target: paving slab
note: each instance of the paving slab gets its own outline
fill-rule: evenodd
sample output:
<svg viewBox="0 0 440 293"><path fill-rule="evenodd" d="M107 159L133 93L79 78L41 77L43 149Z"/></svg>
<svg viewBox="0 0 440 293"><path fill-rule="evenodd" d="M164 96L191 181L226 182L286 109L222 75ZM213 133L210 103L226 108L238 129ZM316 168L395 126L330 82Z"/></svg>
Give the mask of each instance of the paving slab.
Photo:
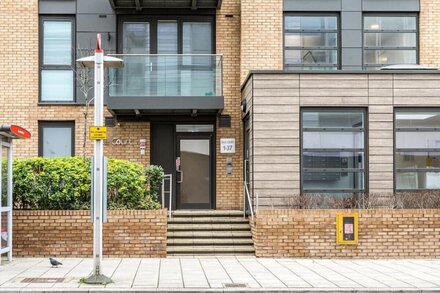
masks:
<svg viewBox="0 0 440 293"><path fill-rule="evenodd" d="M80 282L81 278L88 276L92 270L93 262L91 258L59 258L63 265L56 268L51 266L48 259L34 258L17 258L10 263L3 263L0 267L0 292L204 292L350 292L356 293L389 292L440 293L440 260L401 259L379 260L339 259L287 259L244 257L193 256L158 259L154 258L104 258L103 263L103 272L115 282L107 285L88 285ZM45 283L39 282L35 283L23 282L27 278L44 278L36 280L52 280ZM54 278L60 278L61 282L53 282Z"/></svg>

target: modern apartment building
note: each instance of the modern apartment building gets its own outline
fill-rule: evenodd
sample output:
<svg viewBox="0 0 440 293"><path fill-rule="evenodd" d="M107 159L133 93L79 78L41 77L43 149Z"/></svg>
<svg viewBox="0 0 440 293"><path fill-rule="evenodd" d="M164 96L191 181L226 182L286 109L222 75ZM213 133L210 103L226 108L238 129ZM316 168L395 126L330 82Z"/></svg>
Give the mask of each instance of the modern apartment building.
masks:
<svg viewBox="0 0 440 293"><path fill-rule="evenodd" d="M5 0L0 3L0 123L17 123L32 132L32 140L17 142L14 154L19 157L82 156L84 152L91 156L93 143L84 137L84 97L75 60L96 47L96 33L101 33L105 54L114 54L125 61L124 68L109 70L106 97L106 122L110 133L104 150L109 157L162 166L167 174L172 174L172 209L239 209L243 207L243 189L246 184L255 205L257 193L259 206L289 206L299 193L326 193L340 195L365 192L387 194L402 190L440 189L440 76L435 68L439 65L440 3L434 0L95 0ZM395 69L380 70L388 65L400 65ZM92 125L91 108L88 125Z"/></svg>

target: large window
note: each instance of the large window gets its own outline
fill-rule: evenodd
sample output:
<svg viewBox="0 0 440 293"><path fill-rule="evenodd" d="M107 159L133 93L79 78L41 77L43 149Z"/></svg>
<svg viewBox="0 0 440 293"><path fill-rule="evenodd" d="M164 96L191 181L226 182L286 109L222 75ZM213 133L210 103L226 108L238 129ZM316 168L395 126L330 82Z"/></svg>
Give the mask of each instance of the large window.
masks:
<svg viewBox="0 0 440 293"><path fill-rule="evenodd" d="M284 68L293 70L298 69L334 70L338 69L338 61L339 57L338 50L339 45L338 28L338 17L335 15L285 15L284 20Z"/></svg>
<svg viewBox="0 0 440 293"><path fill-rule="evenodd" d="M45 157L67 157L74 156L74 122L54 122L39 122L39 155Z"/></svg>
<svg viewBox="0 0 440 293"><path fill-rule="evenodd" d="M395 111L395 185L396 191L411 190L440 189L440 110L432 110L400 109Z"/></svg>
<svg viewBox="0 0 440 293"><path fill-rule="evenodd" d="M73 70L74 62L74 57L73 18L46 17L42 17L40 26L41 36L41 46L40 63L41 67L40 76L40 100L43 102L74 102L74 74Z"/></svg>
<svg viewBox="0 0 440 293"><path fill-rule="evenodd" d="M417 50L418 46L417 35L417 15L366 15L364 18L364 65L365 69L378 69L384 66L399 64L417 64Z"/></svg>
<svg viewBox="0 0 440 293"><path fill-rule="evenodd" d="M304 109L301 114L302 120L301 179L303 192L346 194L351 194L355 192L361 192L365 190L365 168L366 164L365 151L365 113L363 110L351 109L337 109L331 110L309 109Z"/></svg>

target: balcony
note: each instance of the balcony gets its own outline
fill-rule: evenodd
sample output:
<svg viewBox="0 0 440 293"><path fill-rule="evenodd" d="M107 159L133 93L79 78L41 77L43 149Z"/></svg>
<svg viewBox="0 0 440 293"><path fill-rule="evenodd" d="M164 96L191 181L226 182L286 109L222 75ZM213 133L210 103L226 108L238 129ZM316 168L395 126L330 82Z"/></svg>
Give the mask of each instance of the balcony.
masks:
<svg viewBox="0 0 440 293"><path fill-rule="evenodd" d="M223 109L222 84L222 56L218 55L171 55L135 54L131 55L115 54L114 56L124 60L124 67L110 70L110 80L108 106L111 111L129 113L130 110L134 110L138 113L154 111L185 111L189 110L216 111Z"/></svg>

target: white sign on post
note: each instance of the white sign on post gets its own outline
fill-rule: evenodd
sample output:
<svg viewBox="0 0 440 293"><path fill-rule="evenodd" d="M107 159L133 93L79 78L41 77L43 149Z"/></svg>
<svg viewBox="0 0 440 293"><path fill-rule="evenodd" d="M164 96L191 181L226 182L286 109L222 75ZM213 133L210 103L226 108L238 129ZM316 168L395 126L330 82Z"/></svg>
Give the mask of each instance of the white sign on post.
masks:
<svg viewBox="0 0 440 293"><path fill-rule="evenodd" d="M220 153L235 153L235 139L233 138L221 138L220 141Z"/></svg>

